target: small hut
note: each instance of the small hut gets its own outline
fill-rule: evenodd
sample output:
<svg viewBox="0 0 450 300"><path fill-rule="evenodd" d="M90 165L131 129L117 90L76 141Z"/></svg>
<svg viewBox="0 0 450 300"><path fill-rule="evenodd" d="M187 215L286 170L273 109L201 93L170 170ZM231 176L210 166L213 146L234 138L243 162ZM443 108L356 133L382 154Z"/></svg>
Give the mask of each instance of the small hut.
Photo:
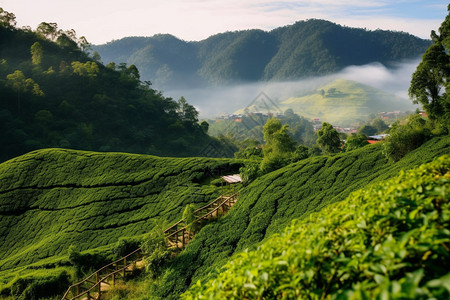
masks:
<svg viewBox="0 0 450 300"><path fill-rule="evenodd" d="M235 193L235 185L239 183L242 183L242 178L241 180L240 174L233 174L235 175L230 175L222 176L223 183L227 186L227 191L225 191L226 193L233 194ZM224 194L223 187L224 186L222 183L222 194Z"/></svg>

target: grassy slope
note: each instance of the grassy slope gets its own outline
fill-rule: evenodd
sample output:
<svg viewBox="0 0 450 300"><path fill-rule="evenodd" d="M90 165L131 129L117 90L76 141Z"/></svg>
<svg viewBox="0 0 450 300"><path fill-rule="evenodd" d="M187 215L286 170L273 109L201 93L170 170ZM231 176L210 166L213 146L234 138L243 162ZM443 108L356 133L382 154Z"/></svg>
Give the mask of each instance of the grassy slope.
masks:
<svg viewBox="0 0 450 300"><path fill-rule="evenodd" d="M283 234L271 238L255 251L245 252L236 257L225 266L223 272L217 278L202 285L195 284L185 299L449 299L450 293L448 265L450 254L448 243L450 239L450 198L448 191L450 180L450 155L446 155L433 162L405 172L390 180L375 184L353 193L343 201L329 206L325 209L287 227Z"/></svg>
<svg viewBox="0 0 450 300"><path fill-rule="evenodd" d="M296 98L292 97L282 102L283 109L291 108L298 114L310 119L317 118L335 124L345 124L349 121L355 120L359 118L364 119L370 114L382 111L413 110L413 106L409 100L396 97L396 96L357 82L341 79L339 79L316 90L320 91L322 88L325 92L334 87L339 93L323 97L318 93Z"/></svg>
<svg viewBox="0 0 450 300"><path fill-rule="evenodd" d="M315 157L302 161L261 177L242 191L238 203L225 217L203 228L182 254L174 259L168 269L157 292L163 298L175 298L188 287L199 279L203 281L215 274L216 270L226 263L230 256L249 247L253 247L265 238L275 233L280 233L294 219L304 217L328 204L345 199L350 193L367 185L396 175L400 170L413 168L436 157L450 152L450 139L446 137L433 139L395 164L387 162L381 152L382 145L378 144L332 157Z"/></svg>
<svg viewBox="0 0 450 300"><path fill-rule="evenodd" d="M198 158L161 158L152 156L117 153L101 153L56 149L47 149L33 152L0 164L0 287L17 275L31 273L30 264L45 266L53 267L66 259L69 245L77 245L81 251L100 247L107 248L117 241L119 237L141 235L155 227L155 221L172 222L179 219L186 204L191 203L199 204L208 202L218 195L218 189L208 184L199 184L221 175L237 172L240 165L237 160Z"/></svg>

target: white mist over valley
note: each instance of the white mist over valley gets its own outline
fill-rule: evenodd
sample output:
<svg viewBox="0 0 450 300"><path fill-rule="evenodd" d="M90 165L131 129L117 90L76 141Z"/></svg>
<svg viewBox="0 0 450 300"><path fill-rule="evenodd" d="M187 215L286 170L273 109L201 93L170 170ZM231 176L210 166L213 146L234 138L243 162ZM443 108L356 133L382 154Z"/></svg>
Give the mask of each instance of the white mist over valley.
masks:
<svg viewBox="0 0 450 300"><path fill-rule="evenodd" d="M404 107L404 111L411 111L417 108L408 97L408 89L411 77L419 62L420 59L398 62L393 68L388 68L379 63L375 63L359 66L350 66L337 73L325 76L308 78L292 81L275 81L247 83L237 83L220 86L206 87L187 89L170 90L164 91L165 95L177 99L183 96L200 111L200 118L212 118L222 115L231 114L246 107L262 92L275 102L280 103L292 97L300 97L308 94L315 93L317 89L337 79L342 79L354 81L380 90L393 95L392 101L400 101Z"/></svg>

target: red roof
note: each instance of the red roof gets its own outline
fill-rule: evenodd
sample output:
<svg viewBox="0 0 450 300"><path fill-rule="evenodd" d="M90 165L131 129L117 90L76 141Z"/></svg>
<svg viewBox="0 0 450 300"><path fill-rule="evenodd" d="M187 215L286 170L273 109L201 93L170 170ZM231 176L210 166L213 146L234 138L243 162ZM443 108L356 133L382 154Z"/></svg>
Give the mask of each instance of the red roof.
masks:
<svg viewBox="0 0 450 300"><path fill-rule="evenodd" d="M379 140L367 140L369 144L374 144L380 142Z"/></svg>

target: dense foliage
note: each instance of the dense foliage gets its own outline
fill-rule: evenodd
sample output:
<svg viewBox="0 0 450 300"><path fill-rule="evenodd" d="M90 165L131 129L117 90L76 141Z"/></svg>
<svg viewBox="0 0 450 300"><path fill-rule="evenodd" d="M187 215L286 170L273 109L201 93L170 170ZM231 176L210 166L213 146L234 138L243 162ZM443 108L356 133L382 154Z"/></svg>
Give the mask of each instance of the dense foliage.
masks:
<svg viewBox="0 0 450 300"><path fill-rule="evenodd" d="M398 177L351 194L345 201L329 206L286 228L283 234L270 239L255 251L243 252L229 262L215 279L205 283L198 282L184 295L184 299L368 299L448 299L450 295L448 264L450 257L448 245L450 241L450 199L448 190L450 181L450 155L410 171L401 173Z"/></svg>
<svg viewBox="0 0 450 300"><path fill-rule="evenodd" d="M382 145L376 144L333 156L322 156L309 158L258 178L241 191L238 202L227 215L215 222L203 227L183 252L167 265L167 269L156 289L149 294L166 299L176 299L178 295L198 280L204 281L216 275L216 270L226 263L231 255L253 247L275 233L280 233L296 218L305 218L311 213L317 211L331 203L343 200L352 192L362 188L371 183L395 176L400 170L409 169L429 161L436 157L450 152L450 140L445 137L434 139L408 154L396 163L388 162L382 153Z"/></svg>
<svg viewBox="0 0 450 300"><path fill-rule="evenodd" d="M415 103L420 103L427 112L429 116L432 120L436 120L440 122L449 129L450 125L450 73L450 57L449 53L450 47L450 4L448 8L449 13L439 29L439 35L433 30L431 36L433 40L433 44L429 47L423 55L421 63L418 66L411 79L411 85L409 89L409 95L413 98Z"/></svg>
<svg viewBox="0 0 450 300"><path fill-rule="evenodd" d="M331 154L339 152L341 150L340 147L341 143L340 138L338 132L334 129L332 125L326 122L324 122L321 127L317 132L317 144L321 149L324 154Z"/></svg>
<svg viewBox="0 0 450 300"><path fill-rule="evenodd" d="M171 35L158 35L151 37L129 37L92 48L101 54L104 63L110 62L134 64L139 67L143 78L153 80L160 87L190 87L200 82L217 84L232 81L283 80L309 76L329 74L350 65L360 65L377 62L388 65L398 60L417 57L429 46L429 42L405 33L379 30L375 31L345 27L326 21L313 19L306 21L301 21L289 26L281 27L268 32L257 30L249 30L217 34L198 42L188 42L182 41Z"/></svg>
<svg viewBox="0 0 450 300"><path fill-rule="evenodd" d="M57 147L101 151L119 151L170 156L184 156L233 155L233 153L218 153L204 150L210 147L220 148L220 143L207 135L205 128L197 123L198 112L182 97L178 102L164 96L159 92L151 88L149 82L141 82L139 71L134 65L116 64L104 65L84 53L74 37L68 38L69 32L58 30L56 24L42 23L35 32L28 29L17 29L12 26L0 26L0 132L0 162L38 148Z"/></svg>
<svg viewBox="0 0 450 300"><path fill-rule="evenodd" d="M225 119L207 120L210 124L208 133L213 136L218 137L219 139L224 137L229 139L240 148L244 148L248 145L244 144L246 140L257 140L261 145L264 141L263 127L273 115L249 112L233 119ZM277 114L276 117L284 125L288 125L290 134L295 141L306 146L312 146L317 141L312 122L304 117L294 113L292 109L288 109L282 114Z"/></svg>
<svg viewBox="0 0 450 300"><path fill-rule="evenodd" d="M76 251L86 255L80 260L78 255L72 256L73 260L82 272L96 266L93 261L101 264L114 258L114 251L118 253L125 245L117 244L121 238L142 236L158 225L169 224L181 218L184 207L188 204L203 205L219 195L219 188L209 184L211 180L216 179L225 174L236 173L242 165L238 160L197 158L162 158L150 156L118 153L101 153L53 149L47 149L33 152L0 164L0 237L0 292L10 285L15 276L34 277L39 278L60 269L66 269L70 264L67 255L70 244L76 246Z"/></svg>
<svg viewBox="0 0 450 300"><path fill-rule="evenodd" d="M432 123L417 115L410 115L404 125L397 122L393 124L388 136L384 145L384 151L387 158L396 161L403 157L409 152L417 148L432 137Z"/></svg>

